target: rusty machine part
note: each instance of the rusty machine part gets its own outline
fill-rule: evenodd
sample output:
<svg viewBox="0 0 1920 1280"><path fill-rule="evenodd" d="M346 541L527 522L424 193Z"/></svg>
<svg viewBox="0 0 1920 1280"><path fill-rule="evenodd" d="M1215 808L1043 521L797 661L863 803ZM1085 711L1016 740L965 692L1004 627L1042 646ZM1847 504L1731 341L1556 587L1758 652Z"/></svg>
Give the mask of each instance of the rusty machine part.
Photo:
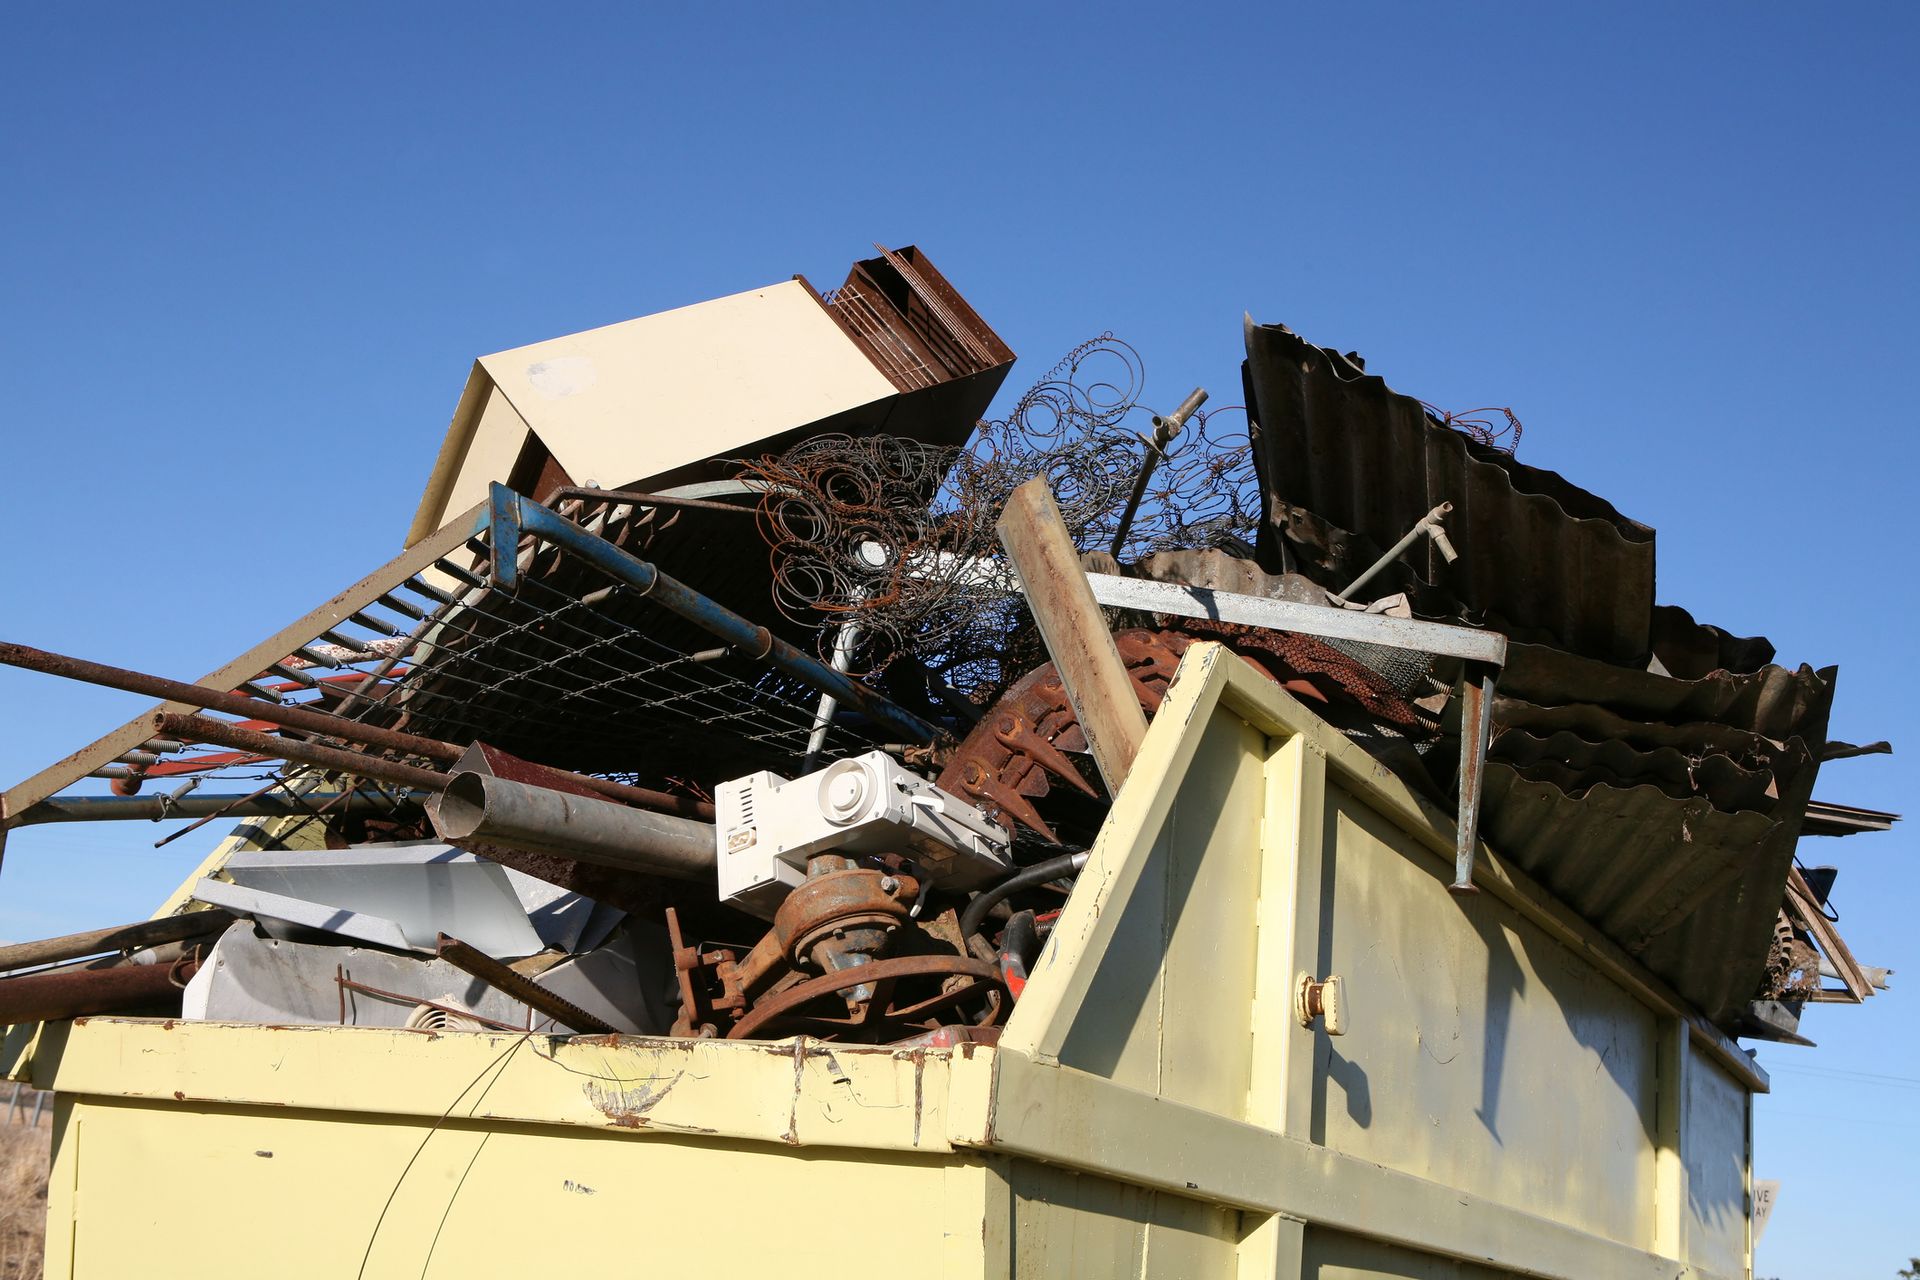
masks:
<svg viewBox="0 0 1920 1280"><path fill-rule="evenodd" d="M920 887L914 876L872 868L839 853L823 853L809 860L807 880L779 905L771 928L745 955L726 947L705 950L686 944L676 913L668 914L681 1002L674 1035L737 1038L803 1034L825 1039L890 1042L954 1025L996 1026L1012 999L1006 971L950 910L925 923L912 918ZM1096 801L1102 796L1070 756L1088 748L1056 669L1049 663L1034 670L1007 691L950 757L937 785L1057 844L1060 838L1035 806L1059 782ZM1114 637L1143 709L1150 715L1160 706L1184 652L1197 638L1218 639L1295 695L1332 708L1351 708L1411 734L1433 727L1380 676L1347 655L1312 637L1200 621L1178 630L1125 630Z"/></svg>
<svg viewBox="0 0 1920 1280"><path fill-rule="evenodd" d="M996 964L967 956L917 955L873 960L855 969L829 973L770 994L728 1032L728 1039L780 1037L803 1034L820 1039L866 1042L885 1042L935 1030L951 1022L950 1013L977 996L1005 985ZM939 980L936 991L903 998L894 996L898 984L913 978ZM842 996L846 1013L818 1012L818 1005L840 1003L833 998ZM852 992L863 986L871 990L865 998L856 998ZM995 1014L1005 1005L989 1003Z"/></svg>
<svg viewBox="0 0 1920 1280"><path fill-rule="evenodd" d="M911 918L922 884L912 875L864 866L844 855L826 852L808 860L808 880L789 895L775 913L773 927L744 955L725 947L705 950L687 944L677 910L666 913L681 1002L672 1035L705 1038L807 1034L820 1038L884 1043L928 1032L955 1021L974 1026L994 1025L1004 1016L1003 985L991 963L967 953L951 909L924 923Z"/></svg>
<svg viewBox="0 0 1920 1280"><path fill-rule="evenodd" d="M1099 794L1067 753L1084 753L1088 748L1056 668L1050 662L1035 669L1011 687L948 758L937 784L1011 823L1016 822L1057 845L1059 837L1033 804L1051 793L1055 779L1093 798ZM1197 639L1220 641L1292 694L1322 705L1355 707L1381 723L1412 734L1434 727L1380 675L1324 642L1308 636L1191 619L1177 630L1128 629L1115 634L1115 642L1144 711L1151 717L1161 704L1183 653Z"/></svg>

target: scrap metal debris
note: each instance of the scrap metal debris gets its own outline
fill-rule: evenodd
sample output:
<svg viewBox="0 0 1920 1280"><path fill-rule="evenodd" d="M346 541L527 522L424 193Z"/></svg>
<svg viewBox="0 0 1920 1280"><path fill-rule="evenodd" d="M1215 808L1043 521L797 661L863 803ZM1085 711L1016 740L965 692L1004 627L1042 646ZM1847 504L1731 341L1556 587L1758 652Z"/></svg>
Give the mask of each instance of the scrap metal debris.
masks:
<svg viewBox="0 0 1920 1280"><path fill-rule="evenodd" d="M1137 745L1192 645L1223 644L1458 819L1457 890L1472 891L1478 835L1729 1032L1796 1042L1805 1004L1870 999L1889 975L1854 959L1834 924L1832 868L1796 865L1799 838L1886 829L1896 816L1812 799L1820 764L1872 750L1827 740L1835 671L1775 666L1773 648L1653 603L1655 532L1563 478L1516 461L1521 422L1507 407L1448 413L1393 391L1357 357L1248 320L1241 406L1209 406L1204 387L1148 411L1144 361L1110 333L1077 347L995 419L979 421L1013 354L918 250L880 251L824 296L801 281L710 303L729 324L660 317L583 336L605 368L544 401L520 393L527 378L554 391L548 343L479 362L402 555L200 681L182 681L1 643L0 662L158 697L161 704L0 796L0 832L44 822L239 819L223 851L157 920L0 949L1 1021L111 1013L341 1025L913 1044L991 1043L1017 1003ZM731 338L743 314L819 360L740 405ZM1051 544L1042 583L1001 530L1011 499L1038 476ZM704 455L675 413L705 397L736 415ZM686 386L631 374L668 352Z"/></svg>

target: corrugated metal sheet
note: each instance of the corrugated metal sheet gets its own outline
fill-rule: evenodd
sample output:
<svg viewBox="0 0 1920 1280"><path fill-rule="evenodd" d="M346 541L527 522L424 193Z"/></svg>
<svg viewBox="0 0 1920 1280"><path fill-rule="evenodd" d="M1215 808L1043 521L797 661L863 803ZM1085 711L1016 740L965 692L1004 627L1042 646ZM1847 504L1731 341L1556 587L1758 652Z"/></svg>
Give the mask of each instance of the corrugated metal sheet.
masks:
<svg viewBox="0 0 1920 1280"><path fill-rule="evenodd" d="M1266 506L1259 551L1264 568L1298 572L1337 590L1442 501L1454 504L1445 524L1460 557L1449 566L1430 545L1414 548L1369 587L1367 595L1406 590L1416 614L1498 628L1513 640L1500 684L1483 808L1483 835L1724 1026L1732 1026L1760 986L1792 857L1825 743L1835 671L1777 667L1771 643L1699 623L1683 608L1653 605L1655 532L1554 473L1527 466L1439 422L1418 400L1396 393L1353 358L1305 341L1284 327L1248 325L1244 373Z"/></svg>
<svg viewBox="0 0 1920 1280"><path fill-rule="evenodd" d="M1550 635L1557 646L1611 661L1643 663L1649 651L1654 579L1654 531L1552 472L1529 467L1433 421L1418 400L1396 393L1345 358L1303 340L1283 326L1249 326L1244 377L1262 481L1269 499L1302 508L1384 550L1441 501L1455 504L1445 524L1461 558L1447 567L1430 550L1418 576L1509 633ZM1286 513L1270 509L1262 560L1278 550L1276 521Z"/></svg>
<svg viewBox="0 0 1920 1280"><path fill-rule="evenodd" d="M1823 744L1838 668L1815 670L1805 664L1794 670L1770 665L1753 672L1716 672L1696 680L1683 680L1584 658L1539 645L1512 643L1500 684L1501 693L1540 704L1592 703L1625 717L1671 724L1714 722L1781 741L1798 736L1818 755L1818 744Z"/></svg>
<svg viewBox="0 0 1920 1280"><path fill-rule="evenodd" d="M1677 801L1654 786L1593 785L1576 798L1551 783L1527 780L1508 764L1488 766L1482 831L1487 840L1722 1026L1732 1026L1759 988L1813 770L1780 807L1791 816L1778 820L1757 812L1722 813L1705 796Z"/></svg>

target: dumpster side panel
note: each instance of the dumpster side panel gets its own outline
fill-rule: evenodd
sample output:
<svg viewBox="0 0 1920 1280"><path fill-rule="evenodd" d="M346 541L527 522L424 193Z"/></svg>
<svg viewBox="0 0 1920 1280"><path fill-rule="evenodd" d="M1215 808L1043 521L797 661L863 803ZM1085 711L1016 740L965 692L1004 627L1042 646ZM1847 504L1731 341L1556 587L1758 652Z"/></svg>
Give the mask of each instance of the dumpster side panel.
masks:
<svg viewBox="0 0 1920 1280"><path fill-rule="evenodd" d="M71 1104L62 1129L65 1163L84 1189L66 1205L70 1247L49 1241L49 1276L201 1277L257 1274L388 1277L543 1274L564 1257L568 1269L625 1275L639 1257L658 1274L736 1275L763 1270L776 1258L784 1276L845 1276L850 1257L917 1259L931 1275L981 1275L985 1162L862 1150L796 1150L747 1143L630 1136L586 1130L295 1110L159 1106L135 1100L86 1099ZM177 1248L186 1239L214 1247Z"/></svg>
<svg viewBox="0 0 1920 1280"><path fill-rule="evenodd" d="M1320 972L1343 975L1352 1006L1347 1035L1315 1034L1311 1141L1540 1214L1627 1244L1652 1240L1656 1197L1653 1128L1658 1023L1653 1013L1491 894L1461 900L1447 893L1448 870L1355 793L1335 784L1329 792L1321 900L1317 903Z"/></svg>
<svg viewBox="0 0 1920 1280"><path fill-rule="evenodd" d="M1749 1096L1723 1070L1696 1055L1687 1064L1684 1095L1682 1152L1685 1166L1684 1257L1697 1265L1725 1273L1740 1273L1747 1255L1749 1231Z"/></svg>
<svg viewBox="0 0 1920 1280"><path fill-rule="evenodd" d="M1007 1176L1013 1196L1010 1275L1017 1280L1047 1280L1061 1276L1123 1276L1183 1278L1232 1275L1240 1225L1238 1212L1095 1175L1078 1173L1029 1160L1010 1160Z"/></svg>
<svg viewBox="0 0 1920 1280"><path fill-rule="evenodd" d="M1302 1280L1504 1280L1516 1273L1405 1250L1382 1242L1311 1226L1306 1233L1300 1273Z"/></svg>
<svg viewBox="0 0 1920 1280"><path fill-rule="evenodd" d="M1206 736L1178 789L1159 837L1117 919L1081 1006L1098 1014L1075 1019L1058 1050L1058 1062L1166 1098L1238 1118L1245 1116L1250 1086L1251 1054L1248 1034L1222 1034L1225 1028L1246 1026L1255 988L1256 915L1246 908L1259 894L1262 868L1259 840L1265 801L1265 738L1242 721Z"/></svg>

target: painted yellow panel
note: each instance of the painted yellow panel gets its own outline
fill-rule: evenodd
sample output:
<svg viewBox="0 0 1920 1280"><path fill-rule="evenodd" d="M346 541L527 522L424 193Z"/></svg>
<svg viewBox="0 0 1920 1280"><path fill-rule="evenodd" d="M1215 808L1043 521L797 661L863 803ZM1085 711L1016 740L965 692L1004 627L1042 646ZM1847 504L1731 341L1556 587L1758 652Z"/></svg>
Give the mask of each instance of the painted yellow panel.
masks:
<svg viewBox="0 0 1920 1280"><path fill-rule="evenodd" d="M1134 1088L1238 1118L1245 1114L1249 1086L1250 1036L1246 1028L1255 978L1256 915L1249 908L1261 892L1260 832L1265 803L1265 738L1244 723L1225 717L1200 743L1140 876L1118 910L1102 960L1058 1052L1059 1062Z"/></svg>
<svg viewBox="0 0 1920 1280"><path fill-rule="evenodd" d="M1064 1276L1165 1278L1183 1280L1233 1275L1240 1214L1090 1174L1082 1174L1027 1160L1013 1160L1007 1173L1013 1195L1010 1274L1018 1280L1049 1280Z"/></svg>
<svg viewBox="0 0 1920 1280"><path fill-rule="evenodd" d="M978 1276L985 1172L981 1164L866 1151L802 1152L728 1143L630 1139L589 1130L462 1124L317 1112L176 1106L139 1109L91 1101L73 1108L63 1132L62 1164L81 1179L70 1250L51 1240L48 1275L174 1277L472 1277L555 1272L724 1276L767 1270L775 1258L782 1276L845 1275L852 1259L910 1259L915 1274Z"/></svg>
<svg viewBox="0 0 1920 1280"><path fill-rule="evenodd" d="M824 1044L459 1034L98 1019L48 1026L27 1051L35 1082L59 1089L50 1275L191 1274L490 1275L563 1265L620 1273L838 1275L870 1269L957 1276L1127 1275L1488 1280L1502 1271L1563 1280L1697 1280L1745 1275L1746 1089L1766 1086L1738 1049L1490 852L1475 873L1483 895L1463 903L1444 893L1453 843L1445 819L1287 695L1214 644L1191 648L997 1049L898 1050ZM1336 1040L1293 1019L1288 993L1294 968L1340 972L1348 982L1349 1034Z"/></svg>
<svg viewBox="0 0 1920 1280"><path fill-rule="evenodd" d="M1447 866L1417 850L1403 832L1349 791L1329 790L1324 895L1317 905L1320 969L1343 975L1351 1008L1346 1036L1318 1034L1311 1138L1332 1148L1551 1217L1613 1239L1643 1245L1652 1239L1655 1196L1652 1130L1657 1022L1652 1013L1490 894L1462 900L1446 892Z"/></svg>
<svg viewBox="0 0 1920 1280"><path fill-rule="evenodd" d="M1696 1055L1686 1068L1681 1147L1686 1173L1686 1201L1683 1222L1684 1255L1688 1261L1713 1270L1736 1274L1743 1271L1748 1245L1749 1096L1723 1071Z"/></svg>
<svg viewBox="0 0 1920 1280"><path fill-rule="evenodd" d="M1302 1280L1502 1280L1516 1273L1489 1268L1468 1262L1436 1257L1348 1234L1310 1227L1307 1231L1299 1275Z"/></svg>

